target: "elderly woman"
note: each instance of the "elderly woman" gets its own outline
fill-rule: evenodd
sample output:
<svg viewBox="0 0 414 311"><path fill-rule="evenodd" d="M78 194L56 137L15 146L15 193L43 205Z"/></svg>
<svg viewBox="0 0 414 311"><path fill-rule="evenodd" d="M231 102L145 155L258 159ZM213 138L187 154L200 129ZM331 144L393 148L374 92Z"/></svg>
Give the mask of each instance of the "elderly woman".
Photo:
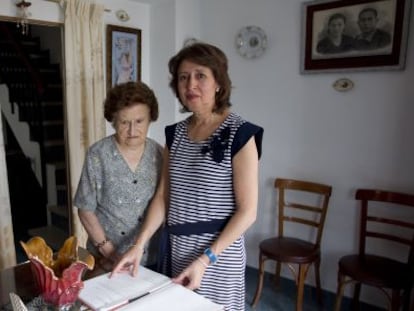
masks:
<svg viewBox="0 0 414 311"><path fill-rule="evenodd" d="M185 110L191 112L190 116L184 120L166 127L166 144L163 169L161 181L150 207L148 214L133 247L123 257L114 269L112 274L124 269L131 269L133 274L138 273L138 266L143 254L143 247L165 220L165 231L168 235L166 242L164 267L173 280L224 306L226 310L242 311L245 307L245 283L244 279L246 260L244 241L244 234L256 219L258 195L258 163L261 152L262 128L249 122L230 110L231 81L228 74L228 61L224 53L217 47L204 43L195 43L178 52L169 62L169 68L172 78L170 85Z"/></svg>
<svg viewBox="0 0 414 311"><path fill-rule="evenodd" d="M107 264L116 261L117 257L131 247L143 221L144 215L156 189L160 176L162 164L162 147L155 141L147 137L148 130L152 121L156 121L158 117L158 102L152 90L142 82L129 82L115 86L110 90L104 103L104 115L107 121L112 123L115 133L95 143L88 150L74 201L81 221L88 234L87 249L109 268ZM156 246L149 245L149 249L142 264L150 265L155 263L155 255Z"/></svg>

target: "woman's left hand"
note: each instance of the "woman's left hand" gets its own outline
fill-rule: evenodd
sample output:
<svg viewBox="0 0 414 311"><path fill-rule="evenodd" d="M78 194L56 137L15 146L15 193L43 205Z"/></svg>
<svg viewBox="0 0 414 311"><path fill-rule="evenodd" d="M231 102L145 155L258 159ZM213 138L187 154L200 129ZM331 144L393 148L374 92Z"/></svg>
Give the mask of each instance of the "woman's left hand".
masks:
<svg viewBox="0 0 414 311"><path fill-rule="evenodd" d="M201 284L202 277L205 271L206 267L201 263L197 260L195 260L179 275L175 278L172 279L173 282L182 285L187 288L191 290L194 290L199 288Z"/></svg>

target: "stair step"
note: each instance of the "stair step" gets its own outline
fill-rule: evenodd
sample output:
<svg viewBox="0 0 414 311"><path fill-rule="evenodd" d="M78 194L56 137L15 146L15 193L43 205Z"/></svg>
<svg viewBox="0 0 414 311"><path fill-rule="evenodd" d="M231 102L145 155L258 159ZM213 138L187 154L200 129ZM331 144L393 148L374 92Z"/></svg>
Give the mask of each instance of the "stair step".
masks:
<svg viewBox="0 0 414 311"><path fill-rule="evenodd" d="M39 73L45 83L48 83L48 81L53 81L56 83L60 83L61 85L62 78L60 74L60 71L52 69L48 70L43 70L42 72L39 68Z"/></svg>
<svg viewBox="0 0 414 311"><path fill-rule="evenodd" d="M63 127L64 123L63 120L46 120L48 121L43 121L43 126L47 126L62 125Z"/></svg>
<svg viewBox="0 0 414 311"><path fill-rule="evenodd" d="M37 52L32 52L28 54L28 56L30 59L31 64L35 67L39 67L41 66L48 65L49 61L49 52L47 51L35 51Z"/></svg>
<svg viewBox="0 0 414 311"><path fill-rule="evenodd" d="M56 190L61 191L66 191L67 189L67 188L66 184L61 184L63 185L56 185Z"/></svg>
<svg viewBox="0 0 414 311"><path fill-rule="evenodd" d="M55 108L57 107L61 107L63 106L62 101L48 101L46 102L42 102L40 103L43 109L47 109L55 107Z"/></svg>
<svg viewBox="0 0 414 311"><path fill-rule="evenodd" d="M28 234L33 237L35 236L39 236L43 238L46 242L53 250L57 251L62 247L64 242L67 238L68 236L69 235L62 230L56 227L52 226L46 226L44 227L34 228L28 230Z"/></svg>
<svg viewBox="0 0 414 311"><path fill-rule="evenodd" d="M46 92L43 95L42 100L45 101L58 101L62 102L63 100L63 95L62 86L59 88L47 88Z"/></svg>
<svg viewBox="0 0 414 311"><path fill-rule="evenodd" d="M33 126L30 133L32 141L33 140L40 141L41 137L43 137L43 140L63 140L64 138L64 125L62 120L52 120L48 121L44 121L42 127L37 127Z"/></svg>
<svg viewBox="0 0 414 311"><path fill-rule="evenodd" d="M55 88L55 89L57 88L61 90L62 88L62 84L60 83L48 83L47 86L49 88Z"/></svg>
<svg viewBox="0 0 414 311"><path fill-rule="evenodd" d="M65 159L65 147L63 141L61 141L63 142L55 145L51 145L45 146L45 160L47 163L51 163L59 161L64 161Z"/></svg>
<svg viewBox="0 0 414 311"><path fill-rule="evenodd" d="M54 102L51 105L46 102L42 102L41 107L42 105L42 110L43 120L63 120L63 107L62 102L58 103ZM53 97L49 97L47 98L51 98Z"/></svg>
<svg viewBox="0 0 414 311"><path fill-rule="evenodd" d="M53 162L49 163L54 165L56 170L66 169L66 165L65 161L57 161L55 162L51 163Z"/></svg>
<svg viewBox="0 0 414 311"><path fill-rule="evenodd" d="M40 49L40 40L39 38L27 37L25 38L21 37L21 38L19 41L20 43L26 51L36 51Z"/></svg>
<svg viewBox="0 0 414 311"><path fill-rule="evenodd" d="M56 140L48 140L44 141L44 145L46 148L49 147L60 146L64 146L64 141L60 139Z"/></svg>
<svg viewBox="0 0 414 311"><path fill-rule="evenodd" d="M50 205L47 207L50 212L65 218L68 218L68 210L66 206L52 205Z"/></svg>
<svg viewBox="0 0 414 311"><path fill-rule="evenodd" d="M67 189L66 185L58 185L56 191L57 189L57 204L64 206L66 206L68 203L68 196Z"/></svg>
<svg viewBox="0 0 414 311"><path fill-rule="evenodd" d="M56 69L52 68L51 68L42 67L38 69L40 73L52 73L56 72Z"/></svg>
<svg viewBox="0 0 414 311"><path fill-rule="evenodd" d="M56 184L59 185L65 185L67 184L66 173L66 166L64 167L56 168L55 172L55 176Z"/></svg>
<svg viewBox="0 0 414 311"><path fill-rule="evenodd" d="M37 118L41 115L42 120L44 121L63 120L63 108L62 101L58 102L54 101L50 104L49 102L41 102L40 105L34 102L28 101L18 103L19 109L19 121L31 122ZM29 95L30 89L16 89L16 95L26 98L34 95L34 91ZM53 97L48 97L43 100L47 101ZM39 108L41 113L39 114Z"/></svg>

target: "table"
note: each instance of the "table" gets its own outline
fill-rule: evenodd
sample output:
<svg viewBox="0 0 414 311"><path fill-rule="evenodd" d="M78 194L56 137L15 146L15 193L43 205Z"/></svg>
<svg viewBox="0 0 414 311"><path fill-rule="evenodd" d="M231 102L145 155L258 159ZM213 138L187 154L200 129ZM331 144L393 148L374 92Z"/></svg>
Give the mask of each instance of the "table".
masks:
<svg viewBox="0 0 414 311"><path fill-rule="evenodd" d="M183 310L183 307L194 306L191 310L201 310L222 311L224 307L210 301L194 292L176 284L170 283L172 286L166 286L161 290L152 293L142 300L138 300L124 307L127 310L136 310L138 307L137 302L142 310L159 310L163 309L166 303L171 310ZM28 261L0 271L0 311L8 311L12 310L9 293L13 292L19 296L25 304L30 305L32 310L40 310L39 305L33 302L39 303L36 298L40 293L36 285L30 261ZM104 262L95 262L95 266L93 270L87 270L81 280L86 280L103 274L109 272L103 268L107 266ZM71 311L85 310L85 307L79 301L72 306ZM152 272L155 278L158 273ZM44 306L40 305L42 311Z"/></svg>
<svg viewBox="0 0 414 311"><path fill-rule="evenodd" d="M17 265L0 271L0 310L7 310L12 308L7 308L4 306L10 305L10 300L9 293L13 292L19 296L26 303L30 301L41 293L38 290L32 273L30 261L25 262ZM88 270L84 275L83 280L99 275L106 272L100 265L95 264L95 268L91 271Z"/></svg>
<svg viewBox="0 0 414 311"><path fill-rule="evenodd" d="M13 292L20 296L23 301L29 301L40 294L36 286L32 273L30 263L29 261L28 261L6 269L0 271L0 308L10 303L9 293Z"/></svg>

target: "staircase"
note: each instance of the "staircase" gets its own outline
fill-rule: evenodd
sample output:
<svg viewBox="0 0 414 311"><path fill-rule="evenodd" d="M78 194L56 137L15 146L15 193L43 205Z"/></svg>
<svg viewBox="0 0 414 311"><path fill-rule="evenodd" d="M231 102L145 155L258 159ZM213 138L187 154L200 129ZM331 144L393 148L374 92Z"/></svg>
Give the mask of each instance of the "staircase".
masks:
<svg viewBox="0 0 414 311"><path fill-rule="evenodd" d="M44 226L27 228L28 236L42 236L54 250L59 249L69 234L69 212L68 204L65 151L63 95L62 78L59 64L51 64L49 50L43 50L39 37L32 37L30 30L28 35L22 35L18 32L14 23L0 22L0 83L8 86L9 98L4 105L2 101L3 115L22 150L26 150L24 146L37 142L39 151L37 155L29 155L25 153L31 163L36 163L31 167L37 169L36 176L45 198L46 206L36 207L39 213L45 214L47 220ZM26 139L19 128L26 124L31 134Z"/></svg>

